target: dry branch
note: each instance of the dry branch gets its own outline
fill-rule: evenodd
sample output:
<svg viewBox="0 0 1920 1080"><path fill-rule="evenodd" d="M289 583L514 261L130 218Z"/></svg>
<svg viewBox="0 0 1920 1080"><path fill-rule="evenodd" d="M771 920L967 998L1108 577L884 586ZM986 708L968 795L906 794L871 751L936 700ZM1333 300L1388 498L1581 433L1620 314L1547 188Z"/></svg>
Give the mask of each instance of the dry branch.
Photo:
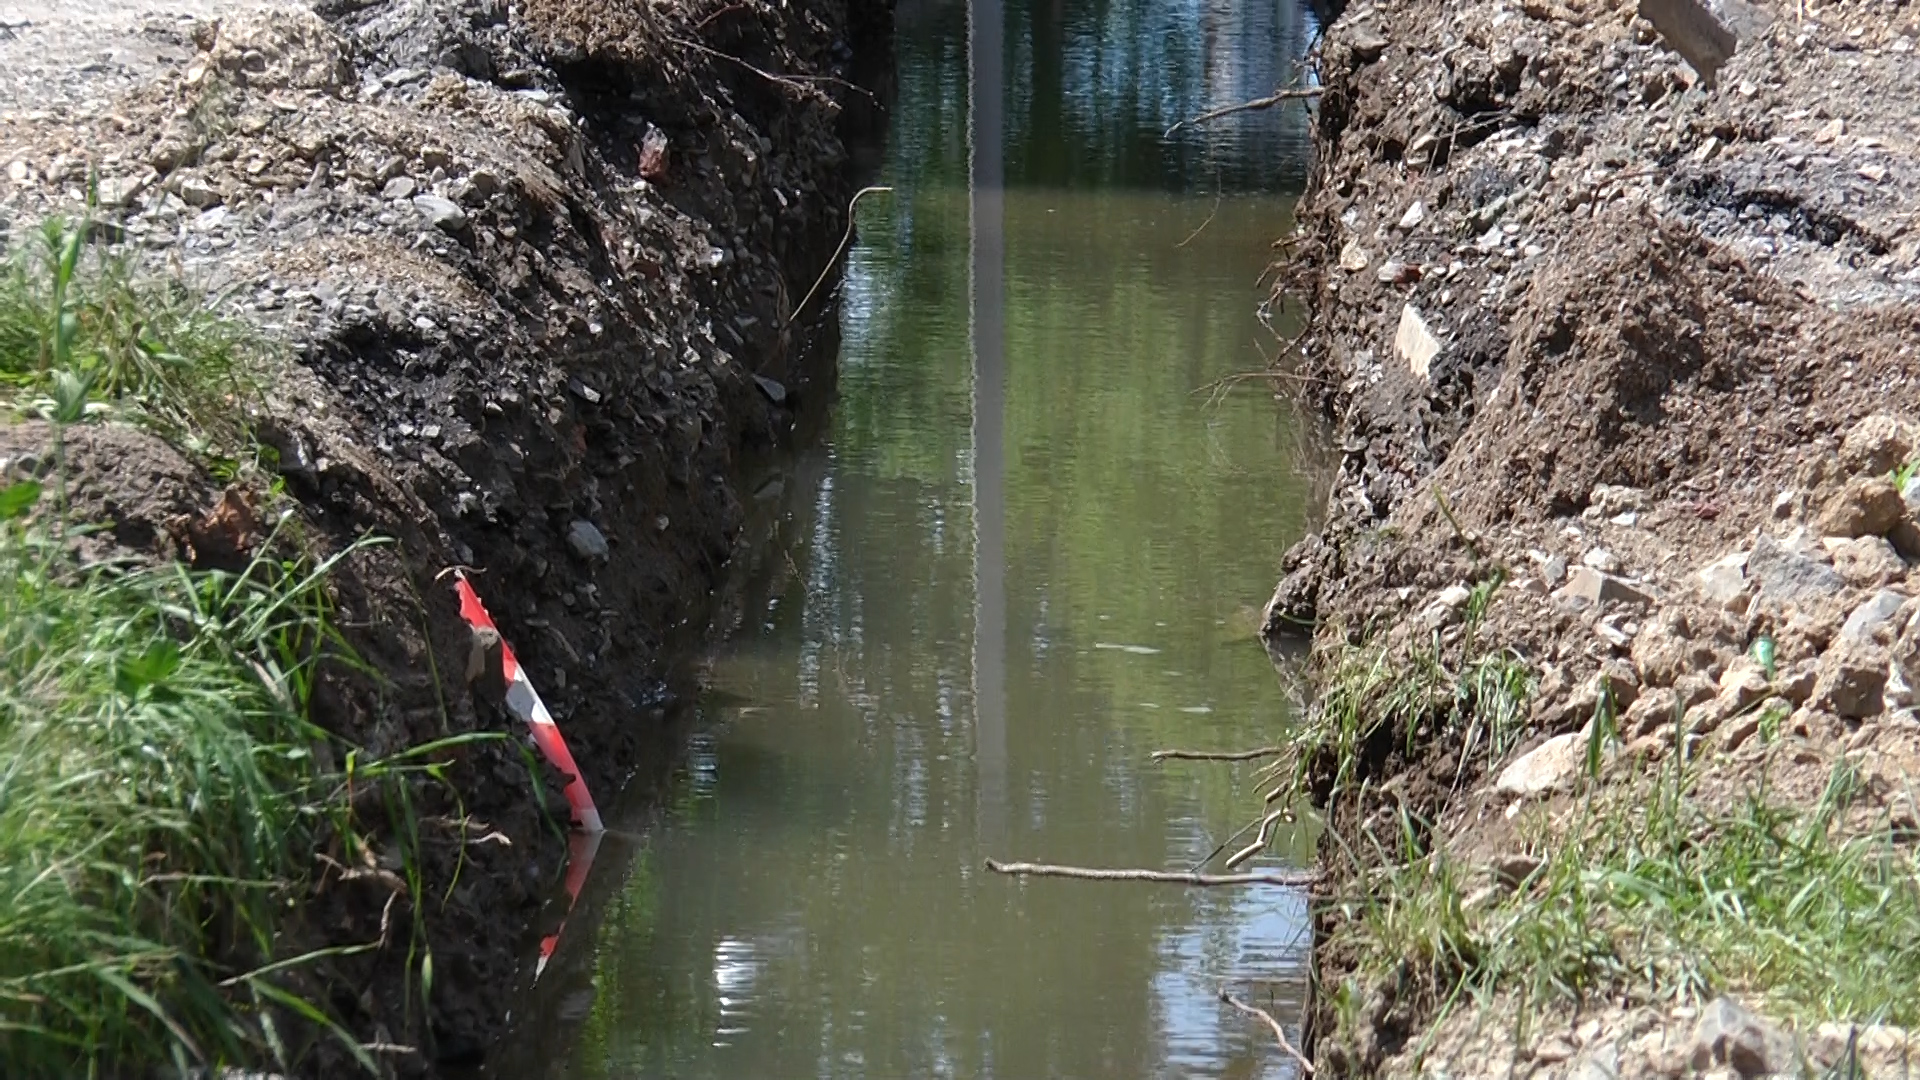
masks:
<svg viewBox="0 0 1920 1080"><path fill-rule="evenodd" d="M1227 869L1234 869L1264 849L1270 841L1272 830L1281 821L1291 821L1293 817L1291 810L1283 807L1266 815L1260 823L1258 836L1254 841L1228 858L1224 864Z"/></svg>
<svg viewBox="0 0 1920 1080"><path fill-rule="evenodd" d="M1243 761L1275 756L1285 753L1284 747L1264 747L1245 751L1230 751L1159 750L1152 753L1151 759L1156 762L1167 760L1198 760Z"/></svg>
<svg viewBox="0 0 1920 1080"><path fill-rule="evenodd" d="M801 301L788 316L786 322L790 326L813 298L846 251L851 241L855 227L854 213L860 199L868 194L891 193L894 189L889 186L868 186L855 193L849 202L847 210L847 227L835 252Z"/></svg>
<svg viewBox="0 0 1920 1080"><path fill-rule="evenodd" d="M1157 871L1140 869L1102 869L1016 862L1004 863L988 858L985 865L990 871L1015 876L1061 877L1080 880L1157 882L1201 886L1254 885L1276 885L1294 887L1310 885L1318 880L1318 873L1309 871L1272 872L1226 875L1210 875L1188 872Z"/></svg>
<svg viewBox="0 0 1920 1080"><path fill-rule="evenodd" d="M1209 111L1187 120L1176 122L1163 133L1163 138L1169 138L1182 127L1195 126L1236 113L1263 110L1287 101L1309 99L1321 95L1323 88L1315 86L1282 90L1266 97Z"/></svg>
<svg viewBox="0 0 1920 1080"><path fill-rule="evenodd" d="M1296 1049L1288 1039L1281 1024L1269 1013L1254 1006L1241 1002L1234 998L1223 988L1219 994L1220 1000L1241 1012L1262 1019L1271 1029L1282 1050L1298 1062L1306 1074L1311 1075L1315 1072L1313 1064Z"/></svg>

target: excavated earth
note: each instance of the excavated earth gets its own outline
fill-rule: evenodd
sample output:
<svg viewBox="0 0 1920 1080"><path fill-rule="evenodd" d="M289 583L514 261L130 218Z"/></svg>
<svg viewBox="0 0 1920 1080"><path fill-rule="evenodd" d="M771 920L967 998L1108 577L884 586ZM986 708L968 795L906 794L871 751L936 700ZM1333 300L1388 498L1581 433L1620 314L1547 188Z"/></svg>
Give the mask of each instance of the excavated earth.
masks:
<svg viewBox="0 0 1920 1080"><path fill-rule="evenodd" d="M410 892L393 843L372 866L346 867L317 851L317 882L284 952L382 941L379 949L302 967L297 978L397 1075L430 1075L483 1062L532 970L533 950L566 856L557 776L531 772L517 723L466 683L472 644L443 571L464 566L563 729L601 803L670 767L678 743L667 713L688 687L674 663L730 620L728 565L745 549L744 466L815 417L832 389L835 318L820 296L799 307L836 252L860 164L849 151L878 135L891 25L885 1L322 0L317 6L246 6L219 0L75 0L0 11L0 219L22 240L50 213L78 213L96 183L95 239L208 291L284 348L262 394L237 401L266 446L266 483L222 484L204 461L131 426L82 428L69 450L72 512L112 525L91 540L142 557L225 565L276 542L322 557L372 535L392 542L356 551L335 574L336 621L371 673L331 670L315 693L316 720L373 757L476 730L513 736L453 749L447 781L416 787L421 887ZM3 468L25 475L48 459L44 426L0 427ZM312 1075L348 1075L358 1068L321 1038L305 1065ZM390 837L391 808L355 806L361 826ZM432 954L431 1003L418 1005L426 949Z"/></svg>
<svg viewBox="0 0 1920 1080"><path fill-rule="evenodd" d="M1513 850L1515 815L1556 812L1574 781L1536 757L1538 785L1494 781L1549 738L1583 731L1604 691L1624 710L1602 783L1624 788L1670 753L1677 701L1705 797L1739 798L1764 778L1774 796L1811 802L1843 759L1866 775L1871 812L1911 838L1920 743L1915 686L1920 686L1920 484L1897 490L1920 440L1920 7L1881 0L1763 2L1716 79L1704 80L1626 0L1374 0L1346 5L1321 44L1316 173L1283 257L1282 287L1308 302L1296 363L1310 403L1334 422L1341 457L1322 532L1293 548L1267 618L1270 638L1308 634L1323 679L1346 649L1365 643L1403 658L1429 647L1450 663L1466 648L1513 650L1539 679L1513 748L1491 763L1448 736L1394 727L1367 741L1343 786L1317 761L1314 793L1332 828L1325 849L1331 895L1364 884L1348 856L1370 825L1426 821L1425 843L1482 866ZM1323 943L1311 1029L1321 1076L1648 1076L1686 1073L1698 1004L1619 999L1549 1016L1529 1031L1458 1008L1438 1027L1432 990L1357 968L1353 955ZM1835 1057L1846 1028L1797 1033L1816 1066ZM1777 673L1769 680L1748 656L1762 638L1775 642ZM1342 1025L1331 1001L1344 984L1362 1004ZM1468 635L1473 586L1499 584ZM1862 1044L1909 1055L1903 1035L1882 1031ZM1325 904L1318 939L1338 940L1339 905ZM1756 713L1785 712L1777 734L1756 739Z"/></svg>

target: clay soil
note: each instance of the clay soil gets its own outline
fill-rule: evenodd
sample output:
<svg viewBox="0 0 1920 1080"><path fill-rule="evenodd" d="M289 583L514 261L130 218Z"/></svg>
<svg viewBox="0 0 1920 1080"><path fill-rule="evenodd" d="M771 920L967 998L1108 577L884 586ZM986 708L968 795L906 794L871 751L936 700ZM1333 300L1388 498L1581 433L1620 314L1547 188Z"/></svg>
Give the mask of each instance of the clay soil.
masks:
<svg viewBox="0 0 1920 1080"><path fill-rule="evenodd" d="M1623 0L1377 0L1347 5L1321 43L1316 175L1281 260L1282 283L1310 312L1293 369L1310 379L1305 397L1335 424L1341 457L1322 532L1293 549L1267 619L1270 638L1309 635L1323 688L1355 647L1444 660L1511 649L1534 679L1521 727L1499 754L1473 753L1458 727L1416 718L1375 733L1337 784L1331 755L1309 763L1314 797L1331 824L1312 1035L1322 1075L1586 1076L1681 1075L1701 998L1640 993L1625 984L1566 998L1520 1026L1491 998L1443 1010L1446 986L1364 967L1343 942L1340 898L1380 880L1352 862L1370 828L1417 821L1417 847L1484 869L1551 836L1577 793L1637 791L1677 751L1698 764L1701 801L1735 804L1764 783L1771 797L1810 806L1841 761L1875 776L1858 821L1911 822L1916 717L1903 674L1920 627L1914 492L1888 503L1916 452L1920 370L1920 7L1887 2L1766 2L1717 79L1705 81ZM1620 712L1599 782L1564 776L1525 795L1494 784L1504 769L1553 736L1586 731L1605 692ZM1419 322L1438 353L1409 362L1408 321ZM1713 986L1764 1012L1769 986ZM1815 1065L1834 1052L1804 1023L1796 1036ZM1764 700L1784 713L1760 738L1750 717ZM1342 1020L1332 1000L1344 984L1363 1005ZM1774 672L1756 676L1755 643L1772 642ZM1493 589L1484 614L1466 612L1475 585ZM1700 573L1732 556L1732 577ZM1683 750L1669 733L1684 713Z"/></svg>
<svg viewBox="0 0 1920 1080"><path fill-rule="evenodd" d="M804 3L326 0L316 6L84 1L7 11L0 37L0 216L23 238L50 212L76 213L97 182L96 238L214 294L279 348L259 399L237 403L269 450L253 479L228 488L203 458L129 426L81 428L69 448L73 511L111 527L89 539L106 555L218 565L256 552L283 513L275 541L321 557L371 535L392 541L354 554L335 576L336 620L371 673L331 670L316 694L316 720L375 758L474 730L510 736L448 752L452 772L415 790L421 887L406 888L396 859L318 872L286 952L381 941L381 948L304 968L301 983L396 1075L434 1075L483 1063L532 973L533 950L566 856L558 778L529 771L518 724L465 681L471 642L442 571L464 566L558 720L602 805L669 768L679 745L669 714L691 685L674 664L729 620L728 568L743 544L742 464L792 438L831 394L835 324L830 302L795 308L834 255L861 165L848 150L878 131L891 17L888 4L841 0ZM3 467L27 475L47 459L48 429L29 423L0 428ZM305 1063L311 1075L350 1075L358 1068L320 1038ZM433 956L432 1000L419 1002L425 950Z"/></svg>

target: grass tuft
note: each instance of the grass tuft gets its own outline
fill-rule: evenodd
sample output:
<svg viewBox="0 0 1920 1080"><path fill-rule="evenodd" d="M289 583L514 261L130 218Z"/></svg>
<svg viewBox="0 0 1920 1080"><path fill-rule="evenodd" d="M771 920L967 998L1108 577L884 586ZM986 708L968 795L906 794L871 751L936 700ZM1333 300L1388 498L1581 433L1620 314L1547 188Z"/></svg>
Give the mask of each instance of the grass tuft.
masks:
<svg viewBox="0 0 1920 1080"><path fill-rule="evenodd" d="M97 230L92 220L54 217L13 247L0 271L0 379L16 411L54 420L107 413L143 424L174 443L201 454L232 455L252 448L247 417L271 352L251 327L222 313L217 302L177 281L142 275L131 258L86 242ZM76 417L68 399L77 394L84 398Z"/></svg>
<svg viewBox="0 0 1920 1080"><path fill-rule="evenodd" d="M1835 826L1860 793L1857 780L1843 762L1815 807L1794 809L1777 804L1759 790L1736 808L1715 811L1696 802L1677 754L1670 771L1631 789L1597 788L1566 819L1539 825L1532 847L1547 853L1521 882L1501 883L1440 848L1424 849L1425 831L1404 823L1399 836L1375 842L1353 892L1338 902L1342 917L1334 944L1354 951L1357 971L1410 973L1432 1001L1473 999L1485 1008L1501 994L1517 1004L1523 1030L1541 1007L1606 997L1644 1003L1699 1004L1729 990L1764 1001L1772 1013L1810 1025L1827 1020L1920 1024L1920 854L1889 828L1844 834Z"/></svg>
<svg viewBox="0 0 1920 1080"><path fill-rule="evenodd" d="M0 496L13 518L0 534L0 814L0 1050L10 1076L78 1076L102 1061L233 1061L258 1034L235 1014L220 984L241 973L235 966L273 955L275 916L289 884L304 879L316 834L329 820L332 795L314 760L323 733L304 718L315 664L333 641L323 580L329 568L257 559L240 573L74 566L62 548L21 518L31 501L18 485Z"/></svg>

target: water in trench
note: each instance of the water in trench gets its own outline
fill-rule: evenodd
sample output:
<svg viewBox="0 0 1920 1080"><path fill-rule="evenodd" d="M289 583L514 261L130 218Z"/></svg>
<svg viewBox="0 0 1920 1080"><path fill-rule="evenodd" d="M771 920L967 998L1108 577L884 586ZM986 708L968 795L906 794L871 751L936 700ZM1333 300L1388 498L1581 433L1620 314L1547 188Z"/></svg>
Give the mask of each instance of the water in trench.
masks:
<svg viewBox="0 0 1920 1080"><path fill-rule="evenodd" d="M895 190L866 203L845 278L840 392L824 443L800 454L760 491L779 538L753 588L746 624L714 668L689 762L666 807L609 841L544 981L513 1075L596 1078L1281 1077L1294 1072L1264 1029L1216 1000L1222 985L1292 1021L1299 1014L1309 929L1296 891L1012 880L983 871L986 857L1187 870L1258 812L1257 765L1150 763L1159 747L1245 748L1282 738L1289 720L1279 678L1253 634L1257 611L1309 509L1299 426L1256 382L1226 395L1198 389L1261 365L1258 281L1305 163L1303 112L1256 112L1163 140L1174 120L1271 91L1311 36L1310 16L1282 0L1006 0L1006 7L904 0L899 9L899 98L881 181ZM1282 835L1264 864L1303 863L1303 840Z"/></svg>

